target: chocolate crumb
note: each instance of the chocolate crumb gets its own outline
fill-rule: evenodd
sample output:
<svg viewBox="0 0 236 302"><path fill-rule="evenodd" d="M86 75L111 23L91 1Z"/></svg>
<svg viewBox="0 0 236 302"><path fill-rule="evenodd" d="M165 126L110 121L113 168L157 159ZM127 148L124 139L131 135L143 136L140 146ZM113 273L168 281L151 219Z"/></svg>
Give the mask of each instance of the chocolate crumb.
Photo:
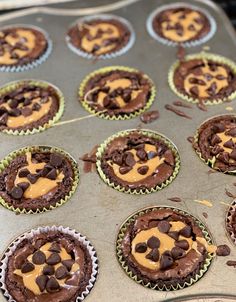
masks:
<svg viewBox="0 0 236 302"><path fill-rule="evenodd" d="M228 197L233 198L235 198L236 196L234 195L226 189L225 188L225 193Z"/></svg>
<svg viewBox="0 0 236 302"><path fill-rule="evenodd" d="M81 157L79 159L83 161L84 161L83 171L86 173L92 172L92 171L96 169L96 156L97 150L99 146L100 145L96 145L90 152L85 154Z"/></svg>
<svg viewBox="0 0 236 302"><path fill-rule="evenodd" d="M171 111L177 115L188 119L192 119L191 117L186 114L182 111L178 110L174 107L171 105L167 104L166 106L165 104L165 109Z"/></svg>
<svg viewBox="0 0 236 302"><path fill-rule="evenodd" d="M192 144L194 141L194 137L190 136L186 139Z"/></svg>
<svg viewBox="0 0 236 302"><path fill-rule="evenodd" d="M203 216L205 216L203 217L207 219L208 218L208 214L205 212L202 213Z"/></svg>
<svg viewBox="0 0 236 302"><path fill-rule="evenodd" d="M236 268L236 261L232 260L230 260L225 263L229 266L232 266Z"/></svg>
<svg viewBox="0 0 236 302"><path fill-rule="evenodd" d="M166 198L169 200L175 202L182 202L182 199L178 197L173 197L171 198Z"/></svg>
<svg viewBox="0 0 236 302"><path fill-rule="evenodd" d="M202 111L206 111L204 112L208 111L206 106L205 105L202 101L199 101L199 103L197 103L197 108L201 110Z"/></svg>
<svg viewBox="0 0 236 302"><path fill-rule="evenodd" d="M206 172L206 173L210 175L211 174L218 173L216 172L218 171L214 170L211 169Z"/></svg>
<svg viewBox="0 0 236 302"><path fill-rule="evenodd" d="M150 123L158 119L160 115L159 116L159 111L157 110L152 110L154 111L149 111L144 113L140 115L140 119L143 123L148 124L146 123Z"/></svg>
<svg viewBox="0 0 236 302"><path fill-rule="evenodd" d="M230 255L230 251L231 252L229 247L227 246L229 245L224 245L226 244L217 246L216 255L219 256L226 256Z"/></svg>
<svg viewBox="0 0 236 302"><path fill-rule="evenodd" d="M178 107L182 107L192 109L192 106L190 104L186 104L183 102L179 100L178 101L174 101L173 104L174 105Z"/></svg>
<svg viewBox="0 0 236 302"><path fill-rule="evenodd" d="M186 52L184 47L181 45L179 45L178 48L177 53L177 57L180 61L184 61L185 59Z"/></svg>

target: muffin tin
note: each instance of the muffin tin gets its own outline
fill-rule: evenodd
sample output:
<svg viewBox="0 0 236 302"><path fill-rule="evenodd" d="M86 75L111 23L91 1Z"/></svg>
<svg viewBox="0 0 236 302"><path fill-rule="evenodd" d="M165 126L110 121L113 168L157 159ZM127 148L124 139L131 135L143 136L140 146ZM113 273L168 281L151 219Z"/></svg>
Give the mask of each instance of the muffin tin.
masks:
<svg viewBox="0 0 236 302"><path fill-rule="evenodd" d="M101 180L97 173L83 173L83 162L78 158L88 152L97 144L119 131L138 127L141 122L139 117L124 121L111 121L93 117L67 124L55 126L42 133L20 137L0 133L0 158L4 158L10 152L29 145L49 145L58 147L70 153L79 163L81 174L81 180L75 195L63 206L47 213L34 215L17 215L0 206L1 223L0 248L1 253L17 235L40 225L61 225L68 226L86 235L93 243L98 253L100 273L93 290L85 301L110 301L119 302L142 301L146 299L150 301L173 301L177 297L180 302L182 297L204 295L206 300L208 295L217 295L218 299L230 293L236 297L236 292L233 280L235 280L235 268L226 266L226 260L236 260L236 249L227 236L225 228L225 219L228 207L232 201L225 193L225 188L234 194L236 190L234 176L217 173L208 174L209 168L197 157L186 137L193 136L199 124L212 116L225 113L235 113L236 106L234 102L209 107L207 112L200 111L195 105L193 109L178 108L191 116L192 120L182 118L164 108L165 104L170 104L178 99L168 86L167 76L171 64L175 62L177 49L159 43L150 37L146 30L146 21L149 15L158 6L175 1L167 0L129 0L123 5L114 3L93 12L111 13L125 18L131 22L136 34L135 44L128 52L120 57L107 60L93 61L79 57L68 49L65 39L68 28L83 12L72 9L77 7L75 3L59 5L66 9L41 8L28 11L20 11L0 17L1 26L20 23L39 26L48 32L53 42L53 51L47 61L33 70L19 73L0 73L0 86L15 80L30 78L48 81L58 86L65 96L65 111L61 121L65 121L88 115L77 99L77 90L83 78L93 71L105 66L122 65L140 69L152 78L158 91L156 99L149 110L160 110L160 118L153 123L141 126L162 133L175 142L181 157L181 169L179 175L171 185L159 192L142 196L136 196L124 194L111 189ZM216 257L206 275L191 287L182 290L165 293L146 289L129 279L119 266L115 253L115 242L119 227L126 217L141 208L156 205L175 206L188 212L203 221L211 232L216 244L228 244L231 249L231 255L227 257ZM200 52L203 46L210 46L210 52L222 55L236 61L235 51L236 47L234 31L224 13L210 1L190 0L185 2L207 9L217 22L218 30L214 37L204 45L187 49L187 54ZM211 200L212 208L194 201ZM180 197L183 201L175 204L167 199L173 197ZM99 4L97 0L91 0L88 5L95 6ZM87 7L87 1L81 0L81 7ZM0 301L5 302L4 297L0 294ZM208 219L204 218L203 213L208 213ZM101 1L102 5L109 1Z"/></svg>

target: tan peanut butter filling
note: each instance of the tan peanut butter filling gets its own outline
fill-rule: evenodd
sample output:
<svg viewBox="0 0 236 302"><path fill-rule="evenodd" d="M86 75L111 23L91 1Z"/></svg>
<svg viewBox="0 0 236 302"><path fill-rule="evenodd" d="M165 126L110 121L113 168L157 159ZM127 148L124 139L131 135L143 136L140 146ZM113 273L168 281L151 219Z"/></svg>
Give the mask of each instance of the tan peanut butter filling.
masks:
<svg viewBox="0 0 236 302"><path fill-rule="evenodd" d="M201 14L196 11L193 11L189 13L178 12L174 13L174 12L169 15L168 14L169 21L165 21L161 23L162 31L163 35L167 38L174 41L179 42L183 42L191 39L195 37L199 31L203 28L204 24L200 24L195 20L201 18ZM181 35L178 34L178 30L174 28L173 29L169 29L169 27L174 27L177 25L175 24L179 24L183 27L183 31ZM185 15L185 18L182 18L183 15Z"/></svg>
<svg viewBox="0 0 236 302"><path fill-rule="evenodd" d="M104 87L108 87L110 88L109 93L110 93L118 88L120 88L124 89L129 88L132 84L132 82L130 80L125 78L120 78L122 79L117 79L113 81L108 81ZM104 100L105 98L108 94L102 91L98 93L97 102L100 106L104 107ZM126 106L127 104L121 96L118 96L114 98L119 108L122 108ZM130 102L136 98L142 90L133 90L132 89Z"/></svg>
<svg viewBox="0 0 236 302"><path fill-rule="evenodd" d="M157 227L154 227L149 229L138 232L132 242L132 250L131 252L136 261L142 266L152 270L160 270L160 259L162 254L166 251L171 251L175 246L175 241L172 237L168 236L168 234L160 232ZM135 246L139 243L147 243L148 239L153 236L157 237L160 241L159 253L160 255L159 260L156 262L146 258L146 257L152 249L148 247L145 253L139 253L135 251ZM209 253L213 253L216 251L216 247L212 245L209 245L203 237L196 237L196 241L193 241L192 238L187 238L181 235L180 235L178 240L186 240L189 245L189 249L184 252L188 253L192 249L199 253L197 246L197 242L201 243L206 249ZM184 228L186 224L180 221L170 221L171 226L170 231L179 231Z"/></svg>
<svg viewBox="0 0 236 302"><path fill-rule="evenodd" d="M139 163L140 160L136 154L138 150L132 149L128 151L131 152L134 156L135 163L131 170L127 173L122 175L119 171L120 166L110 161L109 164L113 169L115 175L124 181L132 183L140 181L146 178L154 173L158 170L158 166L159 166L163 163L165 158L161 158L158 156L156 156L152 158L147 160L147 162L143 163ZM149 152L156 152L156 147L152 145L148 144L145 144L144 149L148 155ZM148 166L148 170L146 174L142 175L138 172L138 168L145 166L143 165Z"/></svg>
<svg viewBox="0 0 236 302"><path fill-rule="evenodd" d="M83 24L81 25L82 29L84 27L88 30L88 34L83 37L81 41L81 46L84 50L88 52L92 52L94 48L95 44L99 46L99 49L95 51L96 55L100 55L106 53L116 47L117 43L113 42L109 43L109 45L105 45L105 41L109 39L117 38L121 35L120 34L119 30L115 25L107 23L98 23L100 24L92 25ZM96 38L97 35L99 31L103 32Z"/></svg>
<svg viewBox="0 0 236 302"><path fill-rule="evenodd" d="M38 265L34 264L35 267L33 271L26 273L22 273L20 269L15 269L14 274L21 276L23 279L24 286L31 291L36 295L40 295L41 294L46 293L46 289L44 292L41 292L36 282L36 278L41 275L43 274L43 269L46 264L46 263ZM46 258L47 260L52 253L49 250L51 246L51 243L47 243L41 247L40 250L41 251L45 254ZM61 261L66 260L70 260L72 259L65 249L65 248L61 247L61 250L59 254L61 258ZM74 273L78 271L80 267L75 258L75 261L71 269L70 273ZM60 284L61 287L68 287L70 286L65 283L66 279L66 278L59 280L56 281ZM56 269L62 265L61 262L53 266L56 272ZM32 263L32 256L34 255L29 255L27 258L28 261Z"/></svg>
<svg viewBox="0 0 236 302"><path fill-rule="evenodd" d="M215 71L211 70L208 64L207 63L202 67L201 68L202 74L198 75L192 73L187 76L184 80L184 87L185 91L191 94L190 90L191 90L192 87L197 86L198 88L198 97L205 98L209 97L211 96L207 89L209 89L214 82L216 86L215 94L219 93L221 89L226 87L229 85L228 80L228 74L226 69L222 66L217 66L216 70ZM199 80L204 81L203 85L199 84L191 83L191 78L193 78ZM206 74L211 76L210 80L206 78ZM222 79L216 78L218 77L216 76L221 76L224 78Z"/></svg>
<svg viewBox="0 0 236 302"><path fill-rule="evenodd" d="M26 177L19 177L19 173L22 169L26 169L27 168L31 174L36 174L38 169L42 169L45 167L46 163L44 162L40 163L36 163L32 162L32 154L29 152L26 153L27 162L28 164L18 171L14 184L16 186L18 183L27 182L30 184L28 188L25 191L23 196L28 199L34 199L42 196L48 193L52 190L56 188L60 182L64 179L64 174L65 173L61 172L59 174L57 170L57 176L55 180L47 179L49 178L39 177L37 181L33 184L32 185Z"/></svg>
<svg viewBox="0 0 236 302"><path fill-rule="evenodd" d="M28 55L34 49L36 41L36 38L33 32L29 29L19 29L14 32L14 36L13 34L8 34L6 37L6 42L11 46L15 46L16 43L21 43L22 45L27 47L27 50L15 49L14 52L16 54L21 58L22 58ZM3 45L3 55L0 55L0 64L5 64L9 65L14 64L18 62L18 59L11 58L11 54L9 50L5 47Z"/></svg>
<svg viewBox="0 0 236 302"><path fill-rule="evenodd" d="M39 110L37 111L32 111L32 112L29 116L25 116L21 115L15 117L9 115L7 121L7 126L11 128L16 128L28 125L39 120L43 117L49 113L52 103L52 99L50 96L49 99L46 103L40 103L40 98L38 97L31 101L31 104L27 106L24 106L23 103L20 103L17 108L20 109L24 107L24 108L28 108L32 109L33 105L37 103L41 106ZM1 106L0 104L0 108L5 108L9 111L11 109L8 104L2 104ZM26 97L27 92L23 95Z"/></svg>

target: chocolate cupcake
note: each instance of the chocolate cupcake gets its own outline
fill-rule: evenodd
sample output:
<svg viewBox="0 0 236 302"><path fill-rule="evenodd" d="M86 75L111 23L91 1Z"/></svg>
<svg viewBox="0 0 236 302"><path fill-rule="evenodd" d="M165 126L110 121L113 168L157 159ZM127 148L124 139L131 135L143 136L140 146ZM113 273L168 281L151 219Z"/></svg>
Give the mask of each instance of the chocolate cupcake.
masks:
<svg viewBox="0 0 236 302"><path fill-rule="evenodd" d="M47 211L63 204L69 199L77 187L78 181L78 168L76 162L66 153L57 148L37 146L38 147L30 147L21 149L10 154L0 163L2 163L0 171L0 203L5 207L16 212L25 213L34 213Z"/></svg>
<svg viewBox="0 0 236 302"><path fill-rule="evenodd" d="M97 271L97 262L96 253L89 241L78 233L68 228L58 227L41 227L24 234L13 242L3 256L1 263L1 287L4 295L8 301L24 302L27 301L52 301L69 302L82 301L92 288L96 279Z"/></svg>
<svg viewBox="0 0 236 302"><path fill-rule="evenodd" d="M64 97L58 88L46 82L30 80L26 80L24 81L19 81L8 84L1 88L0 89L0 131L10 134L20 135L37 133L46 129L53 125L57 121L58 121L62 114L64 109Z"/></svg>
<svg viewBox="0 0 236 302"><path fill-rule="evenodd" d="M194 141L193 146L199 156L203 160L212 168L221 172L225 173L236 174L236 115L221 115L210 119L203 123L198 130Z"/></svg>
<svg viewBox="0 0 236 302"><path fill-rule="evenodd" d="M214 20L207 11L195 6L190 5L186 4L180 4L176 4L164 5L165 6L158 7L155 11L151 13L147 22L147 27L149 32L152 37L165 44L174 46L180 44L187 47L190 46L195 46L204 42L205 42L212 37L216 30L216 25Z"/></svg>
<svg viewBox="0 0 236 302"><path fill-rule="evenodd" d="M157 191L163 188L172 182L177 175L180 167L180 160L178 152L175 146L167 139L157 133L147 130L129 130L120 132L106 140L98 149L97 156L97 170L103 180L110 186L122 192L134 194L145 194Z"/></svg>
<svg viewBox="0 0 236 302"><path fill-rule="evenodd" d="M145 209L137 212L127 219L122 225L119 232L117 240L117 253L118 259L122 267L129 276L138 283L150 288L158 290L177 290L191 285L202 277L208 268L216 248L212 243L210 236L202 223L187 213L173 208L159 207Z"/></svg>
<svg viewBox="0 0 236 302"><path fill-rule="evenodd" d="M100 69L87 76L81 84L79 91L79 99L83 106L86 110L103 118L112 120L116 119L129 119L140 114L150 107L154 100L155 96L155 88L148 76L137 70L128 67L118 66L113 66Z"/></svg>
<svg viewBox="0 0 236 302"><path fill-rule="evenodd" d="M10 26L4 27L0 30L0 71L21 71L29 69L35 67L44 61L45 61L51 51L52 44L47 35L44 31L37 27L25 25L14 25Z"/></svg>
<svg viewBox="0 0 236 302"><path fill-rule="evenodd" d="M169 73L169 83L171 88L177 95L186 100L195 103L203 103L208 105L222 103L222 102L232 100L236 94L236 67L235 63L223 57L212 54L199 54L197 55L193 55L187 56L185 60L174 64Z"/></svg>
<svg viewBox="0 0 236 302"><path fill-rule="evenodd" d="M114 57L122 54L126 52L134 43L135 37L132 27L128 21L120 17L113 15L92 15L94 16L85 17L77 20L70 28L67 34L66 40L70 49L79 55L88 58L100 58L102 59Z"/></svg>
<svg viewBox="0 0 236 302"><path fill-rule="evenodd" d="M227 213L226 220L226 227L228 234L235 245L236 245L236 201L234 200Z"/></svg>

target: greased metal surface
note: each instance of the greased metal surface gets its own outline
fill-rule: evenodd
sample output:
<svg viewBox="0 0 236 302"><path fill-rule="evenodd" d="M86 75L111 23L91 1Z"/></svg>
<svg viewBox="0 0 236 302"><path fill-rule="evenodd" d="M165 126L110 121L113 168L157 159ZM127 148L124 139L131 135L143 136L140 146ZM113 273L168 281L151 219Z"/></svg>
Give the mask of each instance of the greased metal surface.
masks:
<svg viewBox="0 0 236 302"><path fill-rule="evenodd" d="M40 225L50 225L54 224L68 226L86 235L92 242L97 250L100 263L100 271L96 284L85 301L142 302L146 300L152 302L167 301L191 295L202 295L206 296L192 301L227 301L225 297L207 298L206 294L236 295L235 282L235 268L226 266L226 260L236 260L236 248L227 237L225 229L225 218L227 206L221 202L228 203L232 201L225 193L225 188L234 193L236 189L232 184L236 181L234 177L220 173L208 174L209 168L198 157L187 140L188 136L193 136L198 126L209 117L223 113L236 113L236 101L209 107L207 113L195 108L191 109L183 108L185 112L192 116L192 120L182 118L165 109L163 106L179 99L168 87L167 76L170 66L176 59L176 48L163 45L150 37L146 30L146 21L150 13L159 5L176 2L168 0L141 0L113 11L110 2L101 0L100 4L109 4L109 12L126 18L131 22L136 33L136 41L133 47L125 54L114 59L95 61L85 59L74 54L66 45L65 36L70 24L84 11L76 12L77 2L57 6L71 11L60 11L49 8L40 10L36 9L30 10L28 14L24 12L17 12L12 15L0 17L1 26L9 24L30 24L39 26L48 32L53 42L53 52L45 63L31 71L18 73L0 73L0 86L14 80L29 78L49 81L61 89L65 97L66 108L62 120L67 120L88 115L77 100L77 90L80 83L87 74L101 67L113 65L123 65L141 69L152 78L157 88L157 97L151 108L160 110L160 118L154 122L143 127L163 133L177 145L181 158L181 171L172 184L163 190L153 194L136 196L124 194L110 188L102 181L96 173L83 174L83 162L79 162L81 174L80 184L72 199L63 206L47 213L34 215L18 215L0 206L1 227L0 240L0 252L2 253L12 239L25 231ZM142 287L127 277L118 264L115 253L115 241L119 226L131 213L141 208L154 205L162 205L177 206L204 221L210 231L216 244L229 244L232 254L228 257L217 257L204 277L191 287L175 292L159 292ZM24 137L7 135L0 132L0 159L15 149L29 145L52 145L64 149L77 159L116 132L137 127L141 122L139 118L123 121L110 121L95 117L68 124L53 127L42 133ZM236 41L234 32L228 20L221 10L217 9L211 1L189 0L185 2L206 8L217 22L218 30L212 39L205 44L210 47L211 52L223 55L236 61ZM193 201L196 200L209 200L213 204L211 208ZM188 48L186 53L196 53L202 50L202 46ZM179 196L184 202L174 203L166 199ZM82 0L79 7L88 7L88 1ZM89 6L99 5L97 0L91 0ZM233 111L225 111L228 106L233 107ZM203 211L209 215L207 219L202 216ZM5 301L1 294L0 301Z"/></svg>

